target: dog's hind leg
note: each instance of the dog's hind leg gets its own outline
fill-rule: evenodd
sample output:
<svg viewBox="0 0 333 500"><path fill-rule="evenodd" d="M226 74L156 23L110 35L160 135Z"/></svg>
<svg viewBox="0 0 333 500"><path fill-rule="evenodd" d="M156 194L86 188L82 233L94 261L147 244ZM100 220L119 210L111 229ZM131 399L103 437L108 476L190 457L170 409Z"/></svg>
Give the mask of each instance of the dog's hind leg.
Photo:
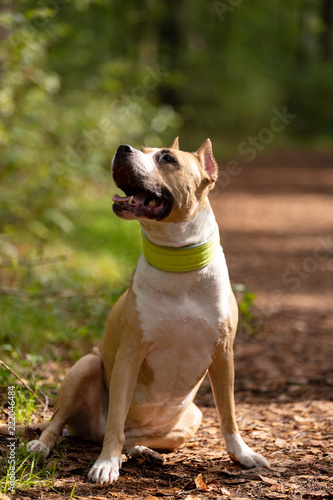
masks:
<svg viewBox="0 0 333 500"><path fill-rule="evenodd" d="M132 456L137 456L142 455L151 457L156 460L163 461L162 456L157 452L152 450L164 450L171 451L181 446L194 436L201 423L202 413L200 409L193 403L191 403L187 410L183 414L175 426L167 434L160 436L145 436L145 435L134 438L126 438L124 448L124 452Z"/></svg>
<svg viewBox="0 0 333 500"><path fill-rule="evenodd" d="M38 440L33 440L28 443L28 448L32 451L43 453L47 456L59 439L63 428L67 424L70 435L96 441L102 441L105 429L107 414L108 394L104 384L103 377L102 361L100 356L96 354L89 354L80 359L71 369L63 380L57 397L55 403L55 411L49 424L43 432Z"/></svg>

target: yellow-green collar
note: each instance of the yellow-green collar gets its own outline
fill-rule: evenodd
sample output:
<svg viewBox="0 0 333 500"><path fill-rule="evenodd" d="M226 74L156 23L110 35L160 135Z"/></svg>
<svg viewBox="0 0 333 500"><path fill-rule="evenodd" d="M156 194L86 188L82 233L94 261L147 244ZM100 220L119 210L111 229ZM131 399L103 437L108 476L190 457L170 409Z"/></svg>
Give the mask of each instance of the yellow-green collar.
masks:
<svg viewBox="0 0 333 500"><path fill-rule="evenodd" d="M200 269L208 265L214 258L219 247L219 231L217 226L216 229L208 241L195 245L191 245L179 248L162 246L156 244L149 240L149 239L142 229L143 250L146 260L154 267L164 271L175 272L188 272Z"/></svg>

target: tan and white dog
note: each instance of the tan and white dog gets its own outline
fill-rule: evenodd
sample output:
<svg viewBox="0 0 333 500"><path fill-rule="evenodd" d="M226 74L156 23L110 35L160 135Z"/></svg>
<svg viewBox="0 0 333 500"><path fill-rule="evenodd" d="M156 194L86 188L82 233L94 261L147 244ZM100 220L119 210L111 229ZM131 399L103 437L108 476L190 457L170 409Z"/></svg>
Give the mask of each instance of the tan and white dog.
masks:
<svg viewBox="0 0 333 500"><path fill-rule="evenodd" d="M50 453L65 425L71 435L104 443L101 453L87 477L98 484L111 483L117 480L122 461L122 453L133 455L143 454L162 459L157 450L172 450L182 445L194 435L200 425L202 413L192 401L205 375L208 371L223 434L230 457L247 467L269 466L267 460L250 449L240 437L235 417L234 394L233 342L237 326L238 313L235 299L231 289L225 258L219 242L217 224L207 197L217 178L217 168L209 138L195 153L179 151L178 137L170 148L137 150L127 145L120 146L113 160L112 171L115 183L127 196L114 195L113 211L119 218L139 220L143 230L144 254L140 257L129 288L112 309L104 336L98 348L78 361L65 377L56 400L54 415L39 439L28 443L31 450Z"/></svg>

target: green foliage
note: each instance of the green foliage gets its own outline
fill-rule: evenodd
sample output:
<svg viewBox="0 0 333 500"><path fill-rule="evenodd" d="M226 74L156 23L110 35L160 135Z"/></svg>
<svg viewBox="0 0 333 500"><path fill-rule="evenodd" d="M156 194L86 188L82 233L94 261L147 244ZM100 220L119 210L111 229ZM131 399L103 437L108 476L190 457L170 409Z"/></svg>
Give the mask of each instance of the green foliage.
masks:
<svg viewBox="0 0 333 500"><path fill-rule="evenodd" d="M75 227L71 234L58 237L49 254L45 252L45 258L28 258L17 261L5 261L2 268L3 282L16 283L15 290L10 287L1 290L0 305L1 327L0 331L1 357L20 364L24 372L30 372L29 379L33 378L34 369L29 362L26 367L23 361L28 353L41 354L45 360L59 355L63 358L75 359L90 350L102 336L110 308L127 286L136 261L141 252L141 236L139 226L136 222L123 221L112 215L109 196L103 195L99 199L83 197L77 199L81 208L73 214Z"/></svg>
<svg viewBox="0 0 333 500"><path fill-rule="evenodd" d="M27 424L31 421L31 417L36 411L36 401L32 394L28 391L24 389L15 386L15 421L23 424Z"/></svg>
<svg viewBox="0 0 333 500"><path fill-rule="evenodd" d="M260 326L257 319L254 311L256 295L250 291L248 287L242 284L233 284L232 287L237 299L239 312L239 324L241 327L248 335L253 336L257 334L260 330Z"/></svg>
<svg viewBox="0 0 333 500"><path fill-rule="evenodd" d="M10 34L1 44L0 55L2 67L0 101L2 105L0 114L2 155L1 162L2 181L0 190L2 227L5 234L10 234L18 227L25 227L43 240L48 236L50 227L59 226L66 231L71 225L65 214L56 210L59 204L57 200L61 199L69 184L59 178L51 167L54 148L61 147L58 129L62 114L55 104L55 98L60 86L59 77L54 73L43 70L47 56L46 48L47 36L36 31L30 33L23 15L4 13L1 21Z"/></svg>
<svg viewBox="0 0 333 500"><path fill-rule="evenodd" d="M73 229L72 212L75 208L75 195L89 183L96 185L104 183L108 164L118 144L129 136L132 142L142 142L148 139L155 143L160 143L158 134L174 127L177 121L177 114L169 106L155 106L148 98L150 87L139 81L145 74L138 75L139 83L130 95L125 95L121 80L125 72L130 73L130 62L118 60L101 64L100 92L95 92L93 76L87 77L85 85L70 89L65 75L51 68L52 55L66 37L66 23L46 9L31 9L21 13L6 11L0 15L0 24L7 34L0 47L0 62L2 66L0 100L0 142L2 149L0 164L2 181L0 185L0 231L11 238L18 232L32 234L41 244L54 240L59 231L69 233ZM4 239L1 250L6 253L14 252L8 245ZM67 53L67 63L73 64L72 56ZM45 29L39 29L41 19L45 20ZM57 58L55 54L53 67L57 69ZM104 90L113 91L112 95Z"/></svg>

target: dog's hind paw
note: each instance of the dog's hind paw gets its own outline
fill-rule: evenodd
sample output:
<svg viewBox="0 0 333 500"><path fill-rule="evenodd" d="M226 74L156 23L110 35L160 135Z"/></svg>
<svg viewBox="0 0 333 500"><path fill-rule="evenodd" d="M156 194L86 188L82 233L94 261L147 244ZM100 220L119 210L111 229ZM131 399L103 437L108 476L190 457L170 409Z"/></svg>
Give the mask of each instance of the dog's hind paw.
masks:
<svg viewBox="0 0 333 500"><path fill-rule="evenodd" d="M50 448L41 441L39 440L31 440L27 445L28 452L29 451L34 452L45 455L46 458L48 456L50 452Z"/></svg>
<svg viewBox="0 0 333 500"><path fill-rule="evenodd" d="M88 474L88 479L93 482L98 483L102 485L107 484L114 482L118 479L119 475L119 470L121 467L122 462L121 458L114 457L106 460L97 460L93 466L90 470Z"/></svg>
<svg viewBox="0 0 333 500"><path fill-rule="evenodd" d="M138 457L143 456L148 458L152 458L154 460L159 462L164 463L164 457L157 452L147 447L143 446L135 445L137 446L125 446L124 451L127 454L135 458Z"/></svg>
<svg viewBox="0 0 333 500"><path fill-rule="evenodd" d="M225 433L224 435L227 447L228 454L229 454L232 460L243 465L248 468L257 467L265 467L270 468L270 464L263 456L259 454L254 452L243 440L239 434L229 435Z"/></svg>

